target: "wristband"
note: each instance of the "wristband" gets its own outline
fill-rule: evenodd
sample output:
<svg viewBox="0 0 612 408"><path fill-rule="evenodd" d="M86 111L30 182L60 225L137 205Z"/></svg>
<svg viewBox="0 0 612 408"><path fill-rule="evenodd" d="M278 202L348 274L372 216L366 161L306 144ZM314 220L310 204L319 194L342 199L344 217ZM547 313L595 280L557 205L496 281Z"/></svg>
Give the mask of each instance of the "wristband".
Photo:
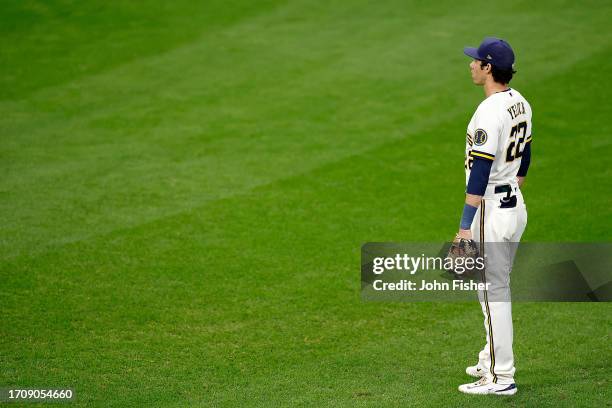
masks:
<svg viewBox="0 0 612 408"><path fill-rule="evenodd" d="M466 203L464 207L460 224L460 229L466 230L470 229L474 218L478 208L473 206Z"/></svg>

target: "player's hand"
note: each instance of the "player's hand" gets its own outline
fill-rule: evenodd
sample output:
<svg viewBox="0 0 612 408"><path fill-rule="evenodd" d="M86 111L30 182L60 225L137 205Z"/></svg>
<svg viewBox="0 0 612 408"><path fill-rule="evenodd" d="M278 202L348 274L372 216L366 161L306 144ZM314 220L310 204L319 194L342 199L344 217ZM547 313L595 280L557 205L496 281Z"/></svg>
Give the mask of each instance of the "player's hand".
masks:
<svg viewBox="0 0 612 408"><path fill-rule="evenodd" d="M450 259L452 261L450 265L444 267L446 270L458 276L469 276L474 272L474 268L470 267L466 264L466 259L470 258L475 260L479 254L478 246L476 242L471 239L471 230L462 230L460 229L449 249L446 259ZM461 265L457 262L461 260Z"/></svg>
<svg viewBox="0 0 612 408"><path fill-rule="evenodd" d="M461 238L470 240L472 239L472 235L471 230L467 229L468 230L460 229L459 230L459 231L456 235L455 241L456 240L461 239Z"/></svg>

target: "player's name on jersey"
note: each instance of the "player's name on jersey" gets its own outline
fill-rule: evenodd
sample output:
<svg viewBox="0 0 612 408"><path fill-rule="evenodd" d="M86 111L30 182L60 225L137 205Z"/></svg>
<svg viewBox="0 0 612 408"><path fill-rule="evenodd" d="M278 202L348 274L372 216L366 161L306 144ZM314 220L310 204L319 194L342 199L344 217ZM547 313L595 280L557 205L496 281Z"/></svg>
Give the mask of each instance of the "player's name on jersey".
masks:
<svg viewBox="0 0 612 408"><path fill-rule="evenodd" d="M513 119L520 115L525 114L526 112L523 102L519 102L509 107L507 110L511 117Z"/></svg>
<svg viewBox="0 0 612 408"><path fill-rule="evenodd" d="M485 283L481 282L458 280L454 280L451 282L434 280L432 281L421 280L420 282L407 280L405 279L395 282L385 282L382 280L374 280L372 283L372 287L377 291L460 291L468 291L489 290L490 282Z"/></svg>

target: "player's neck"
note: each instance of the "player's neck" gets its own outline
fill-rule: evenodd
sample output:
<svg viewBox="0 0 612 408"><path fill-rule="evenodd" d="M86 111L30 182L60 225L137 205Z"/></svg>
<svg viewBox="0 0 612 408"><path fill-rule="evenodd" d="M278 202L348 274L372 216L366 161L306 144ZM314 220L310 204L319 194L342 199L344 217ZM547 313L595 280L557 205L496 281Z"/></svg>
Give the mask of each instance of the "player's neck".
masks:
<svg viewBox="0 0 612 408"><path fill-rule="evenodd" d="M486 97L487 98L492 95L498 92L502 92L508 89L508 84L501 84L492 80L489 80L485 82L484 86L484 90Z"/></svg>

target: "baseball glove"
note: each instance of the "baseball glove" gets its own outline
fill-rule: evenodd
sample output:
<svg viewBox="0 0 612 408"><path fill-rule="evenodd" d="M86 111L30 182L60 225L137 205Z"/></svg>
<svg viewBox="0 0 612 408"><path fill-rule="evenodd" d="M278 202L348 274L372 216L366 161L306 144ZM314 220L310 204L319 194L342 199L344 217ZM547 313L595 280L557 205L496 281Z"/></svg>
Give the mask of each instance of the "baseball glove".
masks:
<svg viewBox="0 0 612 408"><path fill-rule="evenodd" d="M479 255L478 245L474 240L456 237L451 245L446 258L451 260L445 263L447 271L460 276L462 275L466 276L477 270L476 260Z"/></svg>

